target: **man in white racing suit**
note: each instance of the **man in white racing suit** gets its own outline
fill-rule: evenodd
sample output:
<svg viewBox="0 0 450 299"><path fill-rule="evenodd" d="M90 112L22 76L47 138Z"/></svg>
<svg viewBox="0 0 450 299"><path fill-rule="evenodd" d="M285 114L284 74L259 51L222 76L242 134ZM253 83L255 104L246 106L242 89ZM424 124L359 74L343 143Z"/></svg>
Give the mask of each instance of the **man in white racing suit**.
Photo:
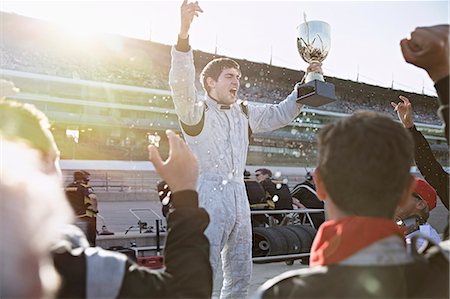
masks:
<svg viewBox="0 0 450 299"><path fill-rule="evenodd" d="M241 74L239 66L235 61L226 58L214 59L205 66L200 77L207 96L200 98L195 87L195 70L192 50L189 44L189 29L194 16L202 11L197 2L191 4L184 0L181 9L181 27L176 46L172 48L172 62L169 78L174 104L186 142L199 160L200 174L198 183L199 205L207 210L211 221L205 233L210 242L210 260L215 275L221 258L224 277L220 298L243 298L247 297L252 268L251 252L252 242L250 211L243 178L249 142L249 133L255 133L271 131L289 124L300 112L302 105L297 103L297 93L295 89L285 100L275 105L245 105L237 100ZM309 71L321 71L320 64L309 66Z"/></svg>

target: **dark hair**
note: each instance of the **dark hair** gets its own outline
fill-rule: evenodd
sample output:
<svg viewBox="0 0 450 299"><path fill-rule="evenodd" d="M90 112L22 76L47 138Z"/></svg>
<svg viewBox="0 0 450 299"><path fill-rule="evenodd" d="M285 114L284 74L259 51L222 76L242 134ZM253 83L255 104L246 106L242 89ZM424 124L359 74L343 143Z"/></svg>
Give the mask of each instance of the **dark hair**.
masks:
<svg viewBox="0 0 450 299"><path fill-rule="evenodd" d="M254 172L258 172L258 170L261 174L265 175L269 175L267 176L272 177L272 173L269 169L265 168L261 168L259 169L258 169Z"/></svg>
<svg viewBox="0 0 450 299"><path fill-rule="evenodd" d="M10 100L0 100L0 134L11 140L19 140L24 141L34 148L40 151L44 156L48 156L52 152L58 153L58 150L52 134L50 130L50 125L47 117L33 105L20 103Z"/></svg>
<svg viewBox="0 0 450 299"><path fill-rule="evenodd" d="M89 179L90 174L89 172L82 170L78 170L80 171L75 171L73 175L74 175L74 180L79 181L89 181L90 177Z"/></svg>
<svg viewBox="0 0 450 299"><path fill-rule="evenodd" d="M231 59L227 58L218 58L209 62L203 69L200 75L200 80L205 91L209 94L210 90L210 88L207 83L207 78L210 77L216 81L217 81L221 73L224 69L233 68L239 70L240 70L240 68L239 64L235 61Z"/></svg>
<svg viewBox="0 0 450 299"><path fill-rule="evenodd" d="M318 135L319 156L318 163L318 168L327 191L336 206L349 214L366 216L392 218L402 194L411 178L410 169L413 160L414 148L413 141L409 133L400 125L387 116L378 113L366 111L355 112L351 117L340 120L321 129Z"/></svg>

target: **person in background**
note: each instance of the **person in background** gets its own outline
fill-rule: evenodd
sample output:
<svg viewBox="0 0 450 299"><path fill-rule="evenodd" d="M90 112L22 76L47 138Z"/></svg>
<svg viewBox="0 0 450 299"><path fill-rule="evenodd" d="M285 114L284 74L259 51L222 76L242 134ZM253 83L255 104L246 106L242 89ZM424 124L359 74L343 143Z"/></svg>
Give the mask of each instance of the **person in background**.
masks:
<svg viewBox="0 0 450 299"><path fill-rule="evenodd" d="M404 96L399 96L400 102L396 103L391 101L391 104L396 112L399 120L405 128L409 130L414 140L415 146L415 160L417 167L427 182L429 182L436 190L440 198L447 210L449 209L449 182L450 178L448 173L443 168L436 159L432 151L430 146L421 132L415 127L413 119L413 108L409 99Z"/></svg>
<svg viewBox="0 0 450 299"><path fill-rule="evenodd" d="M157 184L157 190L159 199L162 205L162 214L166 219L168 215L171 207L172 207L171 200L171 192L169 187L167 183L163 180Z"/></svg>
<svg viewBox="0 0 450 299"><path fill-rule="evenodd" d="M449 145L449 89L450 81L449 76L450 60L449 46L450 24L442 24L428 27L418 27L411 33L410 38L405 38L400 41L400 45L403 56L406 62L414 65L426 71L433 82L438 95L438 100L439 104L438 113L443 122L446 141ZM441 200L448 210L449 198L449 193L448 174L445 174L431 153L425 140L416 134L414 126L411 130L415 137L416 147L416 163L421 173L424 177L436 190ZM412 123L412 115L409 116L408 107L398 107L397 110L401 119L411 117L409 123ZM449 239L449 225L447 225L444 234L444 239ZM412 107L409 108L412 114Z"/></svg>
<svg viewBox="0 0 450 299"><path fill-rule="evenodd" d="M172 132L168 132L170 149L169 159L155 168L161 176L177 176L167 181L173 186L174 211L168 218L169 231L165 246L165 270L161 272L151 271L132 262L123 254L102 249L98 247L90 247L82 231L72 224L73 212L67 199L62 191L62 177L59 165L59 151L54 140L47 117L32 105L8 100L0 100L0 139L2 143L0 150L4 175L0 179L2 213L0 219L0 269L1 275L0 298L45 298L49 297L78 298L210 298L212 291L212 271L209 262L209 243L204 233L209 221L208 212L198 207L197 194L194 190L198 174L197 161L180 138ZM1 99L4 90L0 90Z"/></svg>
<svg viewBox="0 0 450 299"><path fill-rule="evenodd" d="M265 191L264 191L263 187L259 184L257 180L251 178L251 173L245 169L244 174L244 181L246 189L247 195L250 205L251 210L273 209L274 205L272 201L266 201ZM265 226L268 221L266 215L252 215L251 217L252 223L252 227L259 226ZM270 207L269 204L273 204Z"/></svg>
<svg viewBox="0 0 450 299"><path fill-rule="evenodd" d="M55 240L61 237L60 227L66 223L70 223L74 216L71 208L66 200L60 184L60 176L55 172L51 172L44 152L36 148L31 148L28 141L20 136L13 136L5 126L4 119L0 118L0 159L1 163L0 190L0 298L54 298L61 283L61 279L52 262L51 249ZM3 109L9 109L8 105L0 100L0 115Z"/></svg>
<svg viewBox="0 0 450 299"><path fill-rule="evenodd" d="M416 184L414 192L410 196L408 201L401 207L398 208L396 212L396 217L397 223L404 227L405 227L405 235L410 244L412 238L420 233L432 239L435 243L439 243L442 240L436 230L427 222L428 220L430 211L436 207L437 196L436 192L432 186L422 179L416 178ZM417 249L421 248L425 241L423 238L419 238L415 244Z"/></svg>
<svg viewBox="0 0 450 299"><path fill-rule="evenodd" d="M75 213L77 220L75 223L85 234L91 246L96 246L96 237L97 233L96 226L96 218L98 211L97 197L93 189L89 184L91 174L83 170L73 172L74 181L66 186L65 191L67 197Z"/></svg>
<svg viewBox="0 0 450 299"><path fill-rule="evenodd" d="M314 176L318 198L325 201L329 219L321 225L313 242L310 259L310 269L303 269L286 272L268 281L259 288L254 298L422 298L448 298L449 265L448 254L438 250L428 253L422 257L408 253L405 245L404 234L393 220L397 206L403 207L409 200L411 194L415 189L416 181L410 173L410 167L413 160L413 141L409 133L400 125L387 116L373 112L365 111L356 113L324 127L318 133L318 164Z"/></svg>
<svg viewBox="0 0 450 299"><path fill-rule="evenodd" d="M277 210L292 210L293 208L292 202L293 203L291 194L287 185L281 182L276 182L272 180L272 173L270 169L264 168L260 168L255 171L256 180L260 183L264 190L266 195L266 200L274 202L275 208ZM273 217L278 220L279 223L281 223L285 215L286 214L274 214Z"/></svg>

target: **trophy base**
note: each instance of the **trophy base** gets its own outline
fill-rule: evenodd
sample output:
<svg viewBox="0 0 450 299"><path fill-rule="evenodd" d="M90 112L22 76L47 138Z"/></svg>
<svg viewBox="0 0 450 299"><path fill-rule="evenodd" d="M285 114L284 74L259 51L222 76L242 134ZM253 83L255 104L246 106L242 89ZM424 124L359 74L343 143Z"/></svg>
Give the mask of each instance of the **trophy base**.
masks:
<svg viewBox="0 0 450 299"><path fill-rule="evenodd" d="M335 87L333 84L322 81L316 80L312 81L298 86L297 90L298 94L297 102L305 105L313 107L317 107L333 102L337 100L335 93Z"/></svg>

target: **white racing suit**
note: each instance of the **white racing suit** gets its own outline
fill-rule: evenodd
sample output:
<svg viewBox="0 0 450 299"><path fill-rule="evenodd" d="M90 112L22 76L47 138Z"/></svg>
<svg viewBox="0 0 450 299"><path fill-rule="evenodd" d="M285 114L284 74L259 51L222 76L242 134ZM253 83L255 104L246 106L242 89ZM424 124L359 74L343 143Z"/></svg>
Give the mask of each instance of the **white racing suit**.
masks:
<svg viewBox="0 0 450 299"><path fill-rule="evenodd" d="M249 142L249 126L253 133L271 131L289 124L299 113L302 105L296 103L297 94L294 90L284 101L276 105L263 105L259 106L235 104L228 106L221 105L207 96L203 99L199 99L195 86L195 71L192 50L185 52L177 51L173 46L172 51L172 63L169 78L175 109L180 121L185 140L190 148L199 160L200 174L198 183L199 205L207 210L210 216L210 223L205 232L210 242L210 260L215 276L221 256L224 278L221 293L221 298L246 298L252 271L252 240L250 210L243 178Z"/></svg>

